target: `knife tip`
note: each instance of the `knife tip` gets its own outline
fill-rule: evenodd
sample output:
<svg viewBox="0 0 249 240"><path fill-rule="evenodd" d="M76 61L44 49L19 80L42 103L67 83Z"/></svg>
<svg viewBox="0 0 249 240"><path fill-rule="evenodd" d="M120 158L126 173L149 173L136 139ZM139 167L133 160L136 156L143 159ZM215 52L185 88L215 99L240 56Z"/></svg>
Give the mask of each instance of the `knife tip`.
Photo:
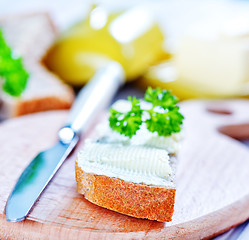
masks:
<svg viewBox="0 0 249 240"><path fill-rule="evenodd" d="M25 216L18 218L9 218L6 214L6 220L9 222L18 222L22 221L26 219L26 216Z"/></svg>
<svg viewBox="0 0 249 240"><path fill-rule="evenodd" d="M24 216L20 214L19 214L18 218L16 213L14 214L13 215L11 210L10 212L8 206L8 201L5 207L5 210L4 211L7 222L19 222L25 220L27 215L24 215Z"/></svg>

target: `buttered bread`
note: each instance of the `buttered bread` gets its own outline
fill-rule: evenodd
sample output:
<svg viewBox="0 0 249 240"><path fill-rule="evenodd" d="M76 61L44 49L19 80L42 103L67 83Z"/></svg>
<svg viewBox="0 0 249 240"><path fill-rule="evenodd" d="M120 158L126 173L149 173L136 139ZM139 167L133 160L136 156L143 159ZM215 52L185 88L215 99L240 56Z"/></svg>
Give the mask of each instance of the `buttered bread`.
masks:
<svg viewBox="0 0 249 240"><path fill-rule="evenodd" d="M86 199L100 206L125 214L135 217L167 222L171 221L174 209L175 193L175 185L176 155L178 151L182 133L174 133L169 136L158 136L157 133L148 131L145 124L143 123L135 136L130 139L115 132L110 128L107 120L96 127L96 132L97 138L87 139L83 148L78 154L76 162L76 172L77 188L78 192L84 195ZM124 109L129 101L119 100L114 107Z"/></svg>

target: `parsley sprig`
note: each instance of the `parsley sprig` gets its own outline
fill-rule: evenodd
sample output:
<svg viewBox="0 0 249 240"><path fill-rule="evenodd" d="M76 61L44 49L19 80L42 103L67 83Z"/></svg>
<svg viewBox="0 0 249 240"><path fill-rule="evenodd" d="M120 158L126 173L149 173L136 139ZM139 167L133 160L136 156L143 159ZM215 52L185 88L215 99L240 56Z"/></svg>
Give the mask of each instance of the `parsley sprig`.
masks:
<svg viewBox="0 0 249 240"><path fill-rule="evenodd" d="M2 86L4 91L10 95L16 97L20 96L24 89L25 89L27 82L29 76L22 63L22 59L18 57L15 57L10 48L5 41L5 40L1 31L0 29L0 76L4 81L3 85Z"/></svg>
<svg viewBox="0 0 249 240"><path fill-rule="evenodd" d="M172 95L170 91L164 90L159 89L161 88L153 89L150 87L145 91L144 101L151 103L152 107L148 110L141 109L140 102L136 97L128 97L128 99L131 103L131 110L125 113L120 112L112 108L111 107L110 112L109 123L111 128L115 131L130 138L139 130L142 123L146 124L148 130L152 132L157 132L159 136L168 136L174 133L180 132L182 123L184 118L182 114L179 112L179 108L176 104L178 103L178 99ZM147 112L148 117L143 121L142 114Z"/></svg>

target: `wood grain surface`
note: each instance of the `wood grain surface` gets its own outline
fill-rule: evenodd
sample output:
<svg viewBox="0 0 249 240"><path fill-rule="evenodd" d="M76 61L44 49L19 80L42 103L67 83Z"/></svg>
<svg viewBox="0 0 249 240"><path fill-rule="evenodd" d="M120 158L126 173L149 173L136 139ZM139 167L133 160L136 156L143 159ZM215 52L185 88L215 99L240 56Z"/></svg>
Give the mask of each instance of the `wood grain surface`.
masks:
<svg viewBox="0 0 249 240"><path fill-rule="evenodd" d="M77 151L82 147L83 139L74 152L66 161L44 192L25 221L17 223L9 223L5 221L4 209L7 198L20 174L36 154L55 143L57 138L57 131L65 122L67 115L67 111L57 111L33 114L4 122L0 125L0 233L0 239L129 239L193 239L210 238L246 220L249 216L249 150L241 143L219 132L220 128L224 134L230 135L229 125L233 132L238 123L241 132L247 132L241 126L249 124L249 101L243 100L233 100L220 102L188 101L182 103L182 111L185 116L184 128L185 136L179 156L179 163L177 173L177 186L175 210L172 223L165 223L133 218L97 206L85 200L83 196L77 193L74 172L74 163ZM224 113L229 110L230 114ZM245 134L241 135L245 138Z"/></svg>

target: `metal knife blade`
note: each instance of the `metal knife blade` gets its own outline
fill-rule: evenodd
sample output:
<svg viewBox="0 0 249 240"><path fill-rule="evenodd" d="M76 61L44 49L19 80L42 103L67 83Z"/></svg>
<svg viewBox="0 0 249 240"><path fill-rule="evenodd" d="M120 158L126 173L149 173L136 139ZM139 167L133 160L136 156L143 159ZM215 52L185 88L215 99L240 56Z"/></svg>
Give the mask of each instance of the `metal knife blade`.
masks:
<svg viewBox="0 0 249 240"><path fill-rule="evenodd" d="M5 212L7 221L16 222L24 220L51 179L78 142L80 133L84 132L91 122L95 118L97 113L107 106L114 95L124 80L123 68L117 63L109 63L107 66L99 70L87 85L80 91L76 100L70 112L67 124L59 130L58 135L59 139L58 143L49 149L38 154L25 169L19 178L12 192L9 197L5 207Z"/></svg>
<svg viewBox="0 0 249 240"><path fill-rule="evenodd" d="M40 195L49 181L50 181L54 174L64 161L70 153L78 141L78 136L72 142L68 144L63 144L61 141L49 149L45 151L38 154L26 168L21 175L14 189L9 198L8 203L5 210L6 214L7 221L16 222L24 220L30 211L36 200Z"/></svg>

